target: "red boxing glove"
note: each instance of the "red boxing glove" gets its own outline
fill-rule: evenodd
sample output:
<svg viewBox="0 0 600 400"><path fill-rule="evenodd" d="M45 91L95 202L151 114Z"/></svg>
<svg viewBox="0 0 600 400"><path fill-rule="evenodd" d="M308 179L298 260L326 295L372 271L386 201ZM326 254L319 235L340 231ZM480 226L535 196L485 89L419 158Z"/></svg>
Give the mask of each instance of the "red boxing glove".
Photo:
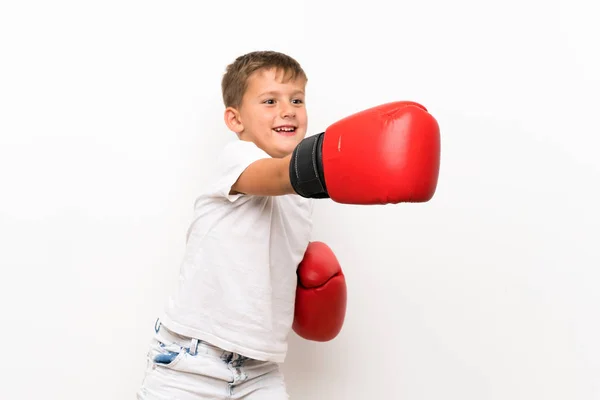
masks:
<svg viewBox="0 0 600 400"><path fill-rule="evenodd" d="M310 242L303 258L297 269L298 281L295 304L295 313L292 329L301 337L308 340L323 342L331 340L337 336L341 329L345 318L347 294L346 282L339 263L331 249L325 244L321 242Z"/></svg>
<svg viewBox="0 0 600 400"><path fill-rule="evenodd" d="M432 198L437 186L440 162L440 132L438 123L425 107L415 102L402 101L385 104L351 115L329 126L325 132L304 139L294 150L290 163L290 180L295 191L303 197L316 198L330 198L338 203L355 204L381 204L407 202L426 202Z"/></svg>

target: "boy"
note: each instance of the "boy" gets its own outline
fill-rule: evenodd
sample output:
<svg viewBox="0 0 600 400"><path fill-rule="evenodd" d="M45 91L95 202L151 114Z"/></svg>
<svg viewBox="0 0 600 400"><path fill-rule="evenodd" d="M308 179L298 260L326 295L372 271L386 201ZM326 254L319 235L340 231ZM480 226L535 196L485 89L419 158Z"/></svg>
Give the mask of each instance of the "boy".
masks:
<svg viewBox="0 0 600 400"><path fill-rule="evenodd" d="M277 52L263 51L250 53L237 58L227 69L222 81L226 126L241 139L227 145L220 157L220 167L214 180L196 200L194 221L189 229L185 256L181 268L178 292L169 300L164 316L155 325L156 334L148 356L149 367L137 399L287 399L288 395L278 364L284 360L287 348L286 340L292 324L297 277L296 270L309 243L312 225L312 199L296 195L288 175L290 155L307 133L307 113L305 105L306 74L294 58Z"/></svg>
<svg viewBox="0 0 600 400"><path fill-rule="evenodd" d="M310 248L312 198L326 198L346 204L377 204L428 201L435 192L439 166L439 126L424 107L414 102L394 102L363 111L339 121L322 133L306 138L307 114L304 101L307 78L301 67L293 58L277 52L263 51L243 55L228 66L222 81L226 125L241 139L225 146L215 179L195 201L195 220L189 228L186 251L181 268L178 291L168 302L165 313L155 326L156 334L148 354L149 367L137 399L214 399L279 400L288 398L283 377L278 367L286 356L288 336L295 313L304 313L297 321L300 331L313 337L329 337L339 329L340 309L333 307L342 292L338 280L334 291L317 291L303 298L303 294L296 299L297 268ZM313 257L306 257L319 273L306 275L323 275Z"/></svg>

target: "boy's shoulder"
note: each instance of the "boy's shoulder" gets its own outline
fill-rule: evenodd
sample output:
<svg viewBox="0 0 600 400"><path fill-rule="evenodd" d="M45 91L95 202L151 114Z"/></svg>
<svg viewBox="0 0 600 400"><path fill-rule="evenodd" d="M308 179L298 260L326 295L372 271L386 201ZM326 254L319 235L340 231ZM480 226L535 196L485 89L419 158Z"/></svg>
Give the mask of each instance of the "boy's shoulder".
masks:
<svg viewBox="0 0 600 400"><path fill-rule="evenodd" d="M265 158L271 158L271 156L261 149L253 142L240 140L234 140L225 144L222 148L218 158L219 170L220 173L224 173L233 168L245 168L253 162Z"/></svg>
<svg viewBox="0 0 600 400"><path fill-rule="evenodd" d="M227 142L222 145L218 151L215 164L209 176L202 186L195 203L195 208L201 205L211 207L213 203L224 205L229 204L231 205L242 197L250 197L230 193L231 188L244 170L255 161L265 158L271 158L268 154L261 149L253 142L236 139ZM223 204L220 203L225 199L229 200Z"/></svg>

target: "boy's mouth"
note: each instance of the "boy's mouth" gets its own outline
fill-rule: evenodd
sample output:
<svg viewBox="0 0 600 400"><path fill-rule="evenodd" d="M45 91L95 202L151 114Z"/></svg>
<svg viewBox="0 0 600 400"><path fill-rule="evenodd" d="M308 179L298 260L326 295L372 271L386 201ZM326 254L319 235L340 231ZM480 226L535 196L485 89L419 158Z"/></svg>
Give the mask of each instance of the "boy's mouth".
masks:
<svg viewBox="0 0 600 400"><path fill-rule="evenodd" d="M285 126L281 126L273 128L274 131L281 135L286 136L293 136L295 133L297 128L295 126L289 125L283 125Z"/></svg>

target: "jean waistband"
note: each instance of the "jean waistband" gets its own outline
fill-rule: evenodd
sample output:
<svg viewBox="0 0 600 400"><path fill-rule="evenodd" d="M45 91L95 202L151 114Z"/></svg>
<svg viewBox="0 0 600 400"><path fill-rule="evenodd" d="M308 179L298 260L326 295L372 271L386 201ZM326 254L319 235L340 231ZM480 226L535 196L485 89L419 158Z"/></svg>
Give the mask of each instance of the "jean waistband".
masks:
<svg viewBox="0 0 600 400"><path fill-rule="evenodd" d="M156 338L161 341L165 341L176 345L184 349L191 355L204 354L217 357L225 361L242 360L249 359L246 357L236 353L224 350L207 342L194 338L184 336L170 330L157 319L155 327Z"/></svg>

